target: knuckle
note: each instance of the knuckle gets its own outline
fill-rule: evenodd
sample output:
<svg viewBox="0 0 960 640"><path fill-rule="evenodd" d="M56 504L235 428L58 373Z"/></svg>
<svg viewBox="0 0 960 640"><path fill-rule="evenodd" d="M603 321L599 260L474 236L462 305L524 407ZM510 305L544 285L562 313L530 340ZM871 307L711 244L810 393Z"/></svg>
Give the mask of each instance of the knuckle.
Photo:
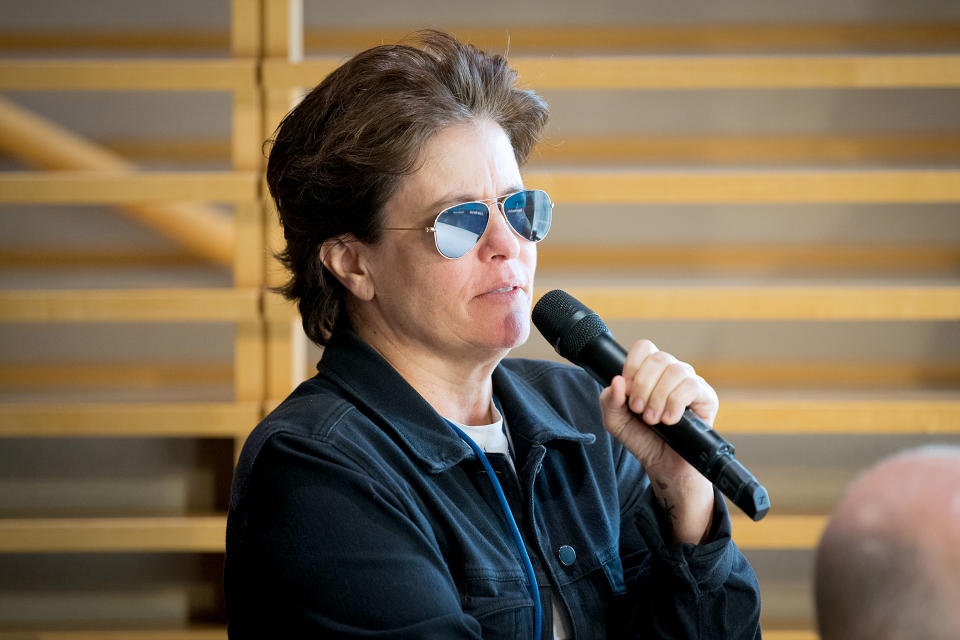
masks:
<svg viewBox="0 0 960 640"><path fill-rule="evenodd" d="M674 361L667 366L666 372L677 378L681 378L690 379L691 373L689 365L678 361Z"/></svg>
<svg viewBox="0 0 960 640"><path fill-rule="evenodd" d="M648 339L637 339L632 346L631 351L638 351L647 354L651 354L657 352L658 350L655 344Z"/></svg>
<svg viewBox="0 0 960 640"><path fill-rule="evenodd" d="M657 351L648 356L652 361L658 364L665 365L669 365L677 360L670 354L666 352L662 351Z"/></svg>
<svg viewBox="0 0 960 640"><path fill-rule="evenodd" d="M718 394L715 388L706 381L702 376L696 375L695 378L699 388L702 390L715 400L718 400Z"/></svg>

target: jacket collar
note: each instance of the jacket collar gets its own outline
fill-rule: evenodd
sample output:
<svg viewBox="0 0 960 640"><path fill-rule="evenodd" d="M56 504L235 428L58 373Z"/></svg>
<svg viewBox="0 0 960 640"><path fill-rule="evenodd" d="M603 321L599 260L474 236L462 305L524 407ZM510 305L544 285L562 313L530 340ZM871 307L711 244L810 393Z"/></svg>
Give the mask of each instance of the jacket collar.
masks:
<svg viewBox="0 0 960 640"><path fill-rule="evenodd" d="M350 330L341 326L334 331L318 365L318 375L336 385L353 404L385 431L389 432L412 457L418 460L434 473L444 471L475 455L425 399L378 353ZM582 434L562 419L540 394L516 373L507 369L501 362L493 372L493 390L499 401L512 435L521 437L533 444L543 444L553 440L561 440L590 443L596 438L591 434Z"/></svg>

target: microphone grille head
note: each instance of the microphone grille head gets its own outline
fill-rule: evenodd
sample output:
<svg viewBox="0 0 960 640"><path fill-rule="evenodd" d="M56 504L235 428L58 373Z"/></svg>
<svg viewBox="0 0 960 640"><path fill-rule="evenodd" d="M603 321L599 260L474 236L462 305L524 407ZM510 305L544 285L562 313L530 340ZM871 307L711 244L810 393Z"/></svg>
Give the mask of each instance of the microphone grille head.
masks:
<svg viewBox="0 0 960 640"><path fill-rule="evenodd" d="M548 341L552 343L560 336L571 315L575 314L580 311L585 311L589 313L589 309L565 291L554 289L543 295L535 305L532 312L532 320L535 325Z"/></svg>
<svg viewBox="0 0 960 640"><path fill-rule="evenodd" d="M586 345L597 336L610 331L599 316L578 300L564 291L557 289L544 294L534 307L532 317L535 326L560 355L568 359L575 360Z"/></svg>

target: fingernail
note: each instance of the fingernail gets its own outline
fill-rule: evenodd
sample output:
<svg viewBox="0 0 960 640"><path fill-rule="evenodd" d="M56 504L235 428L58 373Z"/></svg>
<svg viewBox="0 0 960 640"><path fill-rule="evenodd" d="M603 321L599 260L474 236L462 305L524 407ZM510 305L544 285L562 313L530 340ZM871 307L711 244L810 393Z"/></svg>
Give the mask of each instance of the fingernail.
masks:
<svg viewBox="0 0 960 640"><path fill-rule="evenodd" d="M644 414L644 420L649 424L655 424L655 417L653 409L648 409Z"/></svg>

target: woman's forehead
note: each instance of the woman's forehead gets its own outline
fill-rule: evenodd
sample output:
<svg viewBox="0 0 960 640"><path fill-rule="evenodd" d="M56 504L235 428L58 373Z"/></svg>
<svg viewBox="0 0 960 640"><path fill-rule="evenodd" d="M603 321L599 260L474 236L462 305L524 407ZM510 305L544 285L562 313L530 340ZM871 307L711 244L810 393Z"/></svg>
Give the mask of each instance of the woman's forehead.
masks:
<svg viewBox="0 0 960 640"><path fill-rule="evenodd" d="M480 120L446 127L433 136L423 148L421 162L418 170L403 180L399 192L414 195L425 203L468 200L500 194L487 193L490 188L495 190L521 186L520 174L509 138L500 126L490 120Z"/></svg>

